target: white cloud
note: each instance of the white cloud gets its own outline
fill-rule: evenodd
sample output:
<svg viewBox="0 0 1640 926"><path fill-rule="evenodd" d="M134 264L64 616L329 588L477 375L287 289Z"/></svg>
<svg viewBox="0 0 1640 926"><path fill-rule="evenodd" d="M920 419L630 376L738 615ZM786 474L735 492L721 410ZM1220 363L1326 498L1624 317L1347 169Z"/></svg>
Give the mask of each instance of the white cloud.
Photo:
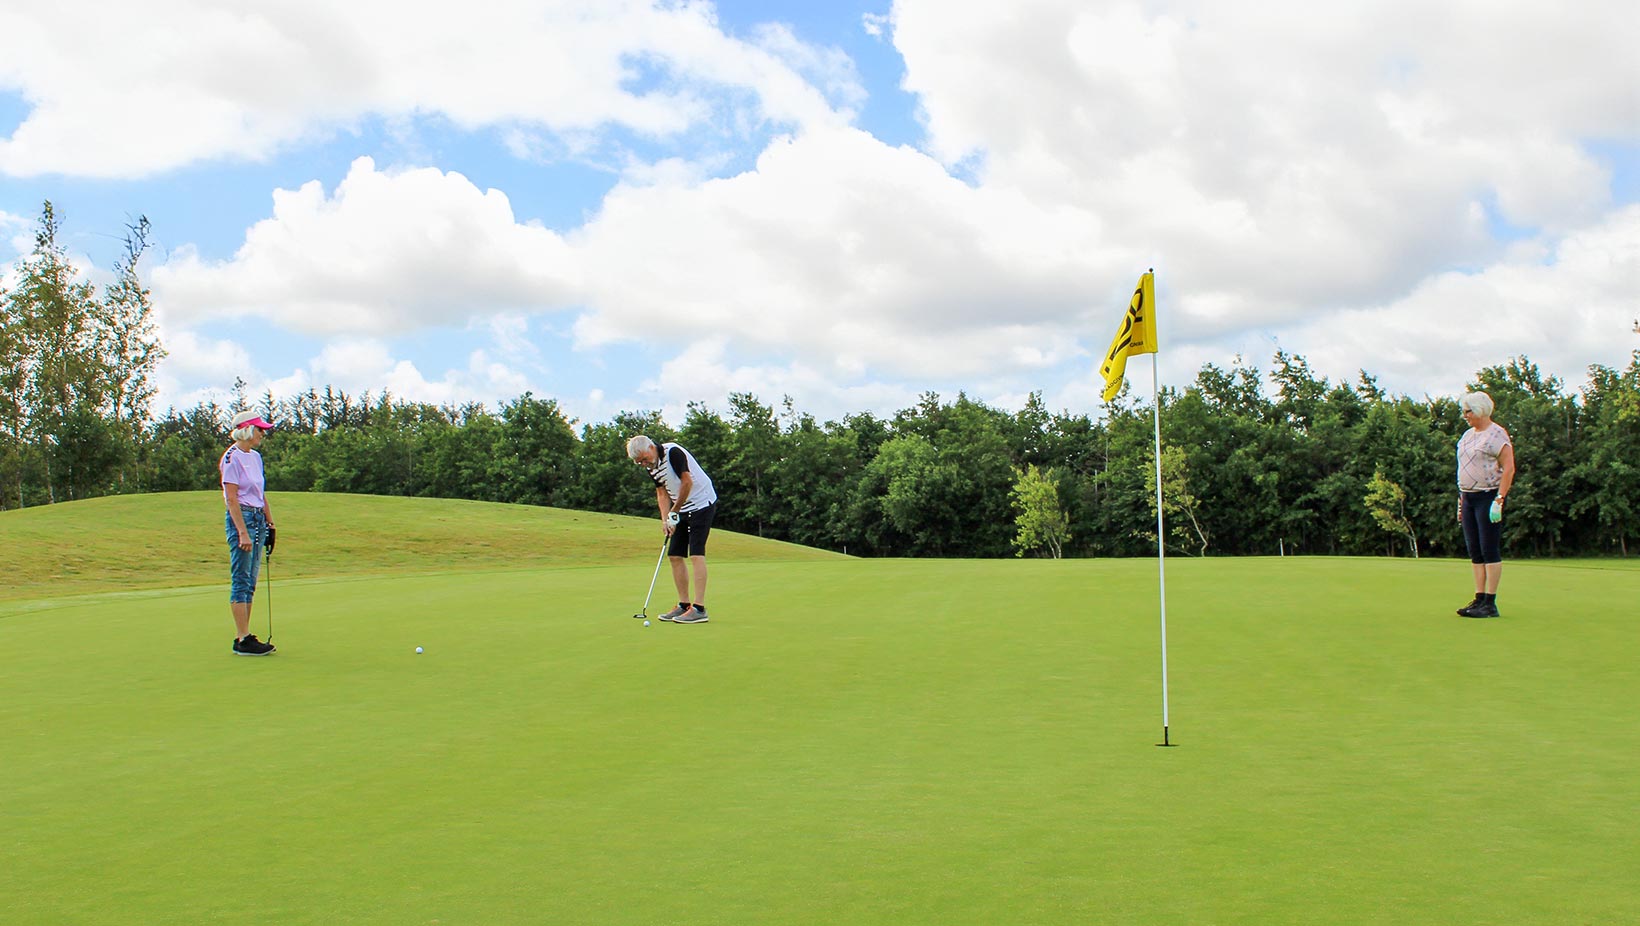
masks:
<svg viewBox="0 0 1640 926"><path fill-rule="evenodd" d="M276 395L283 397L314 384L330 385L356 396L368 391L378 398L384 390L400 400L438 404L476 402L494 403L498 397L514 397L527 390L528 384L524 375L506 364L496 361L482 349L469 352L466 368L445 370L438 379L429 379L414 361L396 357L390 345L375 339L349 339L331 341L300 370L274 383Z"/></svg>
<svg viewBox="0 0 1640 926"><path fill-rule="evenodd" d="M575 287L576 270L560 237L545 228L516 222L506 195L496 190L480 191L461 175L430 169L379 172L370 158L360 158L331 197L314 181L295 191L275 191L273 215L253 226L231 261L209 262L185 248L152 272L154 299L170 319L189 325L211 317L255 315L286 328L313 334L387 334L423 326L464 325L471 319L562 304Z"/></svg>
<svg viewBox="0 0 1640 926"><path fill-rule="evenodd" d="M587 346L637 338L682 344L712 333L738 347L779 353L842 376L869 370L915 377L1040 368L1076 352L1074 328L1085 316L1091 287L1124 257L1117 249L1092 249L1099 221L1074 209L1044 209L1005 189L974 189L951 177L934 161L912 149L888 147L856 129L823 129L776 141L763 152L754 170L729 179L623 184L608 194L598 215L568 239L585 274L587 311L575 328Z"/></svg>
<svg viewBox="0 0 1640 926"><path fill-rule="evenodd" d="M160 319L159 326L160 339L168 354L155 368L153 409L159 414L168 408L186 410L205 402L224 404L231 398L231 387L236 378L243 377L250 383L258 377L250 351L237 341L211 338L189 329L175 327ZM286 391L276 391L276 395L287 395Z"/></svg>
<svg viewBox="0 0 1640 926"><path fill-rule="evenodd" d="M1430 277L1404 298L1385 305L1340 312L1291 330L1292 340L1312 346L1306 355L1315 367L1346 377L1357 367L1381 377L1382 385L1413 394L1449 395L1460 393L1476 370L1524 354L1550 374L1561 376L1573 392L1584 383L1586 366L1596 363L1622 367L1640 343L1631 330L1640 294L1640 204L1615 212L1607 221L1561 239L1549 260L1506 260L1475 273L1450 272Z"/></svg>
<svg viewBox="0 0 1640 926"><path fill-rule="evenodd" d="M232 340L209 338L189 329L169 330L162 337L170 354L157 368L155 408L189 408L201 402L215 401L222 405L231 400L233 381L244 378L247 394L256 399L269 392L282 400L311 389L333 387L357 398L368 391L374 399L386 391L399 400L437 404L475 402L491 404L518 396L530 388L528 377L509 360L496 358L482 348L467 353L464 367L451 368L430 379L416 362L397 355L397 349L385 341L369 338L339 338L326 342L317 355L282 373L268 368L271 359Z"/></svg>
<svg viewBox="0 0 1640 926"><path fill-rule="evenodd" d="M493 387L514 395L537 362L530 325L541 312L573 312L576 343L594 351L636 341L672 358L642 393L673 404L743 390L879 409L901 405L930 384L958 382L1006 402L1040 375L1049 398L1096 408L1089 355L1102 349L1138 272L1157 267L1168 383L1239 351L1262 364L1277 341L1335 378L1365 367L1396 389L1444 391L1478 367L1523 352L1575 384L1587 362L1623 362L1634 308L1633 203L1613 203L1611 168L1593 145L1640 146L1640 16L1604 0L1564 8L1451 2L1228 5L1192 0L1156 4L1029 0L1007 5L898 0L888 19L861 19L870 35L888 29L922 109L926 148L893 147L843 123L862 101L853 63L777 25L729 38L706 5L590 5L572 29L560 4L535 17L522 1L486 7L482 38L439 17L366 3L302 14L294 4L258 18L202 11L191 36L222 39L179 49L121 85L94 66L101 34L72 52L29 20L13 46L0 37L0 86L23 86L40 105L0 153L0 171L137 172L208 156L264 157L281 145L371 114L399 120L436 112L460 128L489 127L517 157L580 157L607 150L610 126L644 134L663 155L622 165L621 180L582 227L558 233L516 220L506 195L440 169L381 169L361 159L338 187L283 190L231 260L211 262L184 248L153 274L156 300L181 327L234 313L306 333L383 339L343 342L304 370L436 395ZM389 338L408 329L492 327L493 347L431 380ZM129 147L90 143L103 111L152 98ZM763 147L753 168L719 178L752 118L792 129ZM587 383L587 405L619 401L626 384ZM706 126L723 137L705 146L673 143L679 134Z"/></svg>
<svg viewBox="0 0 1640 926"><path fill-rule="evenodd" d="M167 373L181 379L213 381L224 384L231 384L235 378L253 370L251 353L237 341L205 337L189 329L166 331L161 338L168 352L162 367Z"/></svg>
<svg viewBox="0 0 1640 926"><path fill-rule="evenodd" d="M800 361L788 364L732 364L723 338L707 338L688 345L671 359L662 363L656 375L641 382L636 393L642 407L659 409L666 420L680 427L686 419L688 403L698 400L715 409L727 410L731 393L751 393L778 413L782 396L793 396L797 409L823 419L855 411L904 407L914 402L919 392L903 384L868 382L852 385L841 384L832 372Z"/></svg>
<svg viewBox="0 0 1640 926"><path fill-rule="evenodd" d="M11 253L7 257L6 273L10 273L16 258L30 251L34 244L30 228L32 223L26 218L0 210L0 240L5 240ZM5 278L0 275L0 281Z"/></svg>
<svg viewBox="0 0 1640 926"><path fill-rule="evenodd" d="M617 125L650 136L671 136L715 118L726 104L742 117L797 126L834 119L826 95L793 71L787 61L825 62L830 55L783 42L774 51L725 36L708 4L611 0L607 2L486 0L453 13L447 5L393 0L357 0L342 4L294 0L239 9L201 0L161 0L131 6L69 0L9 10L0 38L0 89L16 89L33 107L9 139L0 140L0 173L29 176L45 173L115 177L140 176L210 158L263 159L304 138L348 128L361 118L441 114L463 129L524 123L566 132ZM845 80L826 88L847 98L858 94Z"/></svg>
<svg viewBox="0 0 1640 926"><path fill-rule="evenodd" d="M894 39L907 61L906 87L920 95L932 151L948 164L978 156L983 184L1017 190L1034 201L1078 207L1106 221L1106 240L1166 256L1194 330L1218 334L1237 324L1293 321L1310 312L1398 298L1433 271L1495 259L1499 250L1486 231L1489 207L1513 224L1566 232L1598 219L1608 204L1609 176L1584 145L1588 138L1640 137L1635 48L1640 19L1619 1L1560 7L1360 2L1335 4L1178 2L1162 5L1025 0L1000 17L991 6L900 0L894 7ZM1235 304L1228 320L1193 314L1192 304Z"/></svg>

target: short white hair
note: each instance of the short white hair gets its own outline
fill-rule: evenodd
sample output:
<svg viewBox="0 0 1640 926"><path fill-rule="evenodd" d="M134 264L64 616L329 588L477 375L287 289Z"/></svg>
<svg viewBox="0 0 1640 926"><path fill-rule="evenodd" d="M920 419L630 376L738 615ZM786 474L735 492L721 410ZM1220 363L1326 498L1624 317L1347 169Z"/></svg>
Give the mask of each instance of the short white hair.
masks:
<svg viewBox="0 0 1640 926"><path fill-rule="evenodd" d="M262 430L252 425L247 425L233 430L230 436L235 441L247 441Z"/></svg>
<svg viewBox="0 0 1640 926"><path fill-rule="evenodd" d="M1460 400L1460 410L1471 412L1477 415L1488 418L1492 416L1495 407L1492 398L1484 392L1472 392L1464 395Z"/></svg>
<svg viewBox="0 0 1640 926"><path fill-rule="evenodd" d="M629 458L636 461L640 455L654 449L656 445L653 440L641 434L633 437L627 442L626 449Z"/></svg>

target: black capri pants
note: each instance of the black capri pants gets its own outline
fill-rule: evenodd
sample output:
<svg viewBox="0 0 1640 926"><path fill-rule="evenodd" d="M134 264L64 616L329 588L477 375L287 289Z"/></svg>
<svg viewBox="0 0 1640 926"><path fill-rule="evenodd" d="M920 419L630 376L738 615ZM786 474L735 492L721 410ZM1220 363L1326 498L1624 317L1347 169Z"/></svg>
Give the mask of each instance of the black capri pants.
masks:
<svg viewBox="0 0 1640 926"><path fill-rule="evenodd" d="M1490 522L1489 511L1492 502L1498 495L1498 489L1461 493L1461 521L1467 549L1474 564L1486 564L1501 563L1501 523Z"/></svg>
<svg viewBox="0 0 1640 926"><path fill-rule="evenodd" d="M715 515L716 501L704 508L680 513L680 522L673 532L668 548L668 555L672 557L695 556L704 556L706 544Z"/></svg>

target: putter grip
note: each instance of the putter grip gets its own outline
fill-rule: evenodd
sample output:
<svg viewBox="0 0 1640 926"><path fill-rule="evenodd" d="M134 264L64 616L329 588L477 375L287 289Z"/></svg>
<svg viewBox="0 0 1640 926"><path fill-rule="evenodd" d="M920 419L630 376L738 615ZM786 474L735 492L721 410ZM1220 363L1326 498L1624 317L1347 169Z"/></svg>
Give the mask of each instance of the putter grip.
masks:
<svg viewBox="0 0 1640 926"><path fill-rule="evenodd" d="M265 547L265 554L270 557L273 554L276 540L276 528L269 526L267 533L267 537Z"/></svg>

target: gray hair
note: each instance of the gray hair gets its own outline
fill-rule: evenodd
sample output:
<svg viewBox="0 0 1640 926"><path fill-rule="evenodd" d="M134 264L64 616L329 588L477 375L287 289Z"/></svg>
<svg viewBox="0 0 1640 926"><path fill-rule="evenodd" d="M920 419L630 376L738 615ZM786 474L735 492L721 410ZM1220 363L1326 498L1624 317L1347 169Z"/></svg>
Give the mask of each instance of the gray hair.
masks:
<svg viewBox="0 0 1640 926"><path fill-rule="evenodd" d="M636 462L639 455L654 449L656 445L653 440L643 434L632 437L627 443L626 450L629 458Z"/></svg>
<svg viewBox="0 0 1640 926"><path fill-rule="evenodd" d="M1490 396L1483 392L1470 392L1460 398L1460 410L1471 412L1482 417L1490 418L1494 411L1494 403Z"/></svg>
<svg viewBox="0 0 1640 926"><path fill-rule="evenodd" d="M262 430L252 425L247 425L233 430L230 435L234 441L247 441Z"/></svg>

